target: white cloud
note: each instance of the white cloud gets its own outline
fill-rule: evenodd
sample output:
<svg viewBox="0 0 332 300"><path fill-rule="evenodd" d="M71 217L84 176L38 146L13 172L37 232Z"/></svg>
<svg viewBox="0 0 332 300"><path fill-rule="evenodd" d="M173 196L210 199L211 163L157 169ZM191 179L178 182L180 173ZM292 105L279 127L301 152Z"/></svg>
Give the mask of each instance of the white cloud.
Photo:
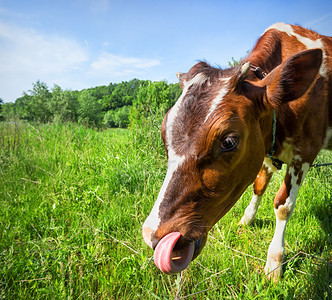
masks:
<svg viewBox="0 0 332 300"><path fill-rule="evenodd" d="M2 46L0 49L0 62L1 72L28 71L42 75L52 72L61 72L77 68L79 64L88 60L88 55L86 50L75 41L65 37L43 35L31 29L27 29L14 26L10 26L0 22L0 38Z"/></svg>
<svg viewBox="0 0 332 300"><path fill-rule="evenodd" d="M59 77L61 73L65 78L65 73L71 72L79 69L83 67L85 62L88 61L88 51L76 41L70 38L53 35L48 35L42 34L33 29L20 27L0 22L0 41L1 45L0 50L0 97L7 101L14 101L17 97L21 96L23 91L26 91L31 88L32 83L39 79L46 81L51 80L53 75Z"/></svg>
<svg viewBox="0 0 332 300"><path fill-rule="evenodd" d="M106 52L102 52L99 56L91 65L91 69L96 72L100 74L106 75L112 77L118 77L124 76L130 74L141 74L148 69L152 67L160 65L160 61L157 59L137 58L133 57L118 56L111 53Z"/></svg>
<svg viewBox="0 0 332 300"><path fill-rule="evenodd" d="M25 28L0 22L0 98L3 98L6 102L15 100L22 95L23 91L27 91L32 88L32 84L38 80L44 81L51 89L55 83L65 89L82 89L88 87L124 80L129 80L136 77L150 77L146 75L151 68L160 65L160 61L156 59L140 58L115 55L111 53L97 51L97 54L93 54L90 49L88 41L82 40L82 44L72 38L55 35L47 35L30 28ZM105 48L101 45L101 49Z"/></svg>

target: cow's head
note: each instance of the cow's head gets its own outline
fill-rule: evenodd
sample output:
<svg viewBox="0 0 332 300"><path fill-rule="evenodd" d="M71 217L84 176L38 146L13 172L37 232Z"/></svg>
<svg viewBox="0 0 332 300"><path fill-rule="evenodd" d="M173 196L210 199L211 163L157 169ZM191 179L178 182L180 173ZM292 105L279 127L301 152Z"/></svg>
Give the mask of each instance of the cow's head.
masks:
<svg viewBox="0 0 332 300"><path fill-rule="evenodd" d="M163 273L175 273L183 270L201 251L206 241L208 231L234 204L248 186L256 177L266 154L270 150L272 137L272 121L273 109L285 101L290 101L302 96L315 79L322 60L322 51L317 49L303 52L292 57L276 68L265 78L259 79L251 69L249 62L239 67L226 70L216 69L203 62L197 63L187 74L178 74L183 93L174 106L165 116L162 127L162 136L168 158L168 170L156 202L143 226L143 237L147 244L155 250L155 263Z"/></svg>

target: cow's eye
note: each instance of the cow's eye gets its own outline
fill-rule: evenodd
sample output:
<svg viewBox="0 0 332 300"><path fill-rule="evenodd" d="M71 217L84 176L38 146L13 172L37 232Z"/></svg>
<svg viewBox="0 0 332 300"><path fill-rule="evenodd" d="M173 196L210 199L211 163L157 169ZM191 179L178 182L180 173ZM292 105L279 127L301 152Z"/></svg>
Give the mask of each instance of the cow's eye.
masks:
<svg viewBox="0 0 332 300"><path fill-rule="evenodd" d="M220 147L223 152L226 152L234 150L237 146L239 142L239 138L236 134L232 133L226 136L221 140L221 144Z"/></svg>

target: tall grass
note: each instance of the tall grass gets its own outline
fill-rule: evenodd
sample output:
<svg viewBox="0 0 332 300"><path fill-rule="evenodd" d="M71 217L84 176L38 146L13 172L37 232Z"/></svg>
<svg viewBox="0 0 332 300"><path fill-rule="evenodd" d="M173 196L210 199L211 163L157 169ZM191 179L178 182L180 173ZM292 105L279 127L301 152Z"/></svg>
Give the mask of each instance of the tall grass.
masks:
<svg viewBox="0 0 332 300"><path fill-rule="evenodd" d="M247 191L233 208L212 230L206 246L199 257L190 265L189 269L176 276L167 276L158 271L151 260L153 253L145 244L141 236L141 227L155 200L166 171L166 162L158 126L149 129L96 131L72 124L31 125L24 123L0 123L0 299L167 299L171 298L208 299L329 299L332 295L332 269L332 214L331 167L311 169L300 191L295 211L287 229L286 238L285 276L278 284L270 283L264 276L264 267L268 245L272 238L274 227L273 197L281 184L285 170L275 174L253 226L241 227L236 226L251 198L251 189ZM332 161L332 153L322 152L317 161Z"/></svg>

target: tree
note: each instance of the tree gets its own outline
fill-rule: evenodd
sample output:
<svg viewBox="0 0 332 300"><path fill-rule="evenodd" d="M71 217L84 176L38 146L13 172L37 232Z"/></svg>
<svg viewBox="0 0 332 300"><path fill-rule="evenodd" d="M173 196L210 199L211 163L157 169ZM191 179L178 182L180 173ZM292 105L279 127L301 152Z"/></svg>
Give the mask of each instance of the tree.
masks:
<svg viewBox="0 0 332 300"><path fill-rule="evenodd" d="M132 105L132 104L136 97L143 81L141 81L137 79L134 79L128 82L123 82L115 86L111 94L102 98L103 104L104 109L109 110L111 109L114 110L124 106Z"/></svg>
<svg viewBox="0 0 332 300"><path fill-rule="evenodd" d="M129 122L129 120L130 106L124 106L120 108L116 111L115 118L115 123L118 127L122 128L126 128L128 126Z"/></svg>
<svg viewBox="0 0 332 300"><path fill-rule="evenodd" d="M23 96L15 100L15 114L19 119L24 120L30 121L34 120L34 113L32 110L32 105L30 104L32 101L32 96L24 92Z"/></svg>
<svg viewBox="0 0 332 300"><path fill-rule="evenodd" d="M0 107L2 107L1 116L1 120L9 120L16 117L15 108L15 103L5 103Z"/></svg>
<svg viewBox="0 0 332 300"><path fill-rule="evenodd" d="M51 121L52 117L52 114L49 108L49 102L52 96L51 92L49 91L47 86L46 83L42 82L38 80L34 85L33 83L33 89L29 92L32 97L28 103L30 115L31 113L33 117L33 120L38 121L45 123Z"/></svg>
<svg viewBox="0 0 332 300"><path fill-rule="evenodd" d="M12 106L6 105L6 117L17 117L29 121L49 122L52 121L62 122L67 121L78 121L89 126L95 125L99 127L102 123L108 127L127 127L129 120L139 120L139 124L146 120L157 117L156 122L159 122L168 109L175 104L182 92L179 84L169 84L165 81L157 82L145 81L134 79L132 81L115 84L111 83L107 86L100 86L80 91L74 91L62 90L60 86L55 85L51 92L45 83L38 81L34 84L32 89L16 100Z"/></svg>
<svg viewBox="0 0 332 300"><path fill-rule="evenodd" d="M55 85L52 91L52 96L48 102L48 107L53 116L53 120L60 122L67 121L77 121L78 107L78 103L77 96L74 92L68 91L64 91L57 85Z"/></svg>
<svg viewBox="0 0 332 300"><path fill-rule="evenodd" d="M78 97L79 106L78 113L78 122L89 126L99 126L102 118L102 107L95 97L94 98L88 90L83 90Z"/></svg>
<svg viewBox="0 0 332 300"><path fill-rule="evenodd" d="M167 111L171 106L170 89L166 81L154 82L149 82L141 85L140 89L134 102L132 112L130 118L132 126L138 125L148 121L152 118L154 122L161 123L163 117Z"/></svg>
<svg viewBox="0 0 332 300"><path fill-rule="evenodd" d="M125 128L128 126L129 122L129 115L131 106L124 106L115 110L111 110L107 111L105 115L104 114L103 124L108 127L116 127Z"/></svg>

